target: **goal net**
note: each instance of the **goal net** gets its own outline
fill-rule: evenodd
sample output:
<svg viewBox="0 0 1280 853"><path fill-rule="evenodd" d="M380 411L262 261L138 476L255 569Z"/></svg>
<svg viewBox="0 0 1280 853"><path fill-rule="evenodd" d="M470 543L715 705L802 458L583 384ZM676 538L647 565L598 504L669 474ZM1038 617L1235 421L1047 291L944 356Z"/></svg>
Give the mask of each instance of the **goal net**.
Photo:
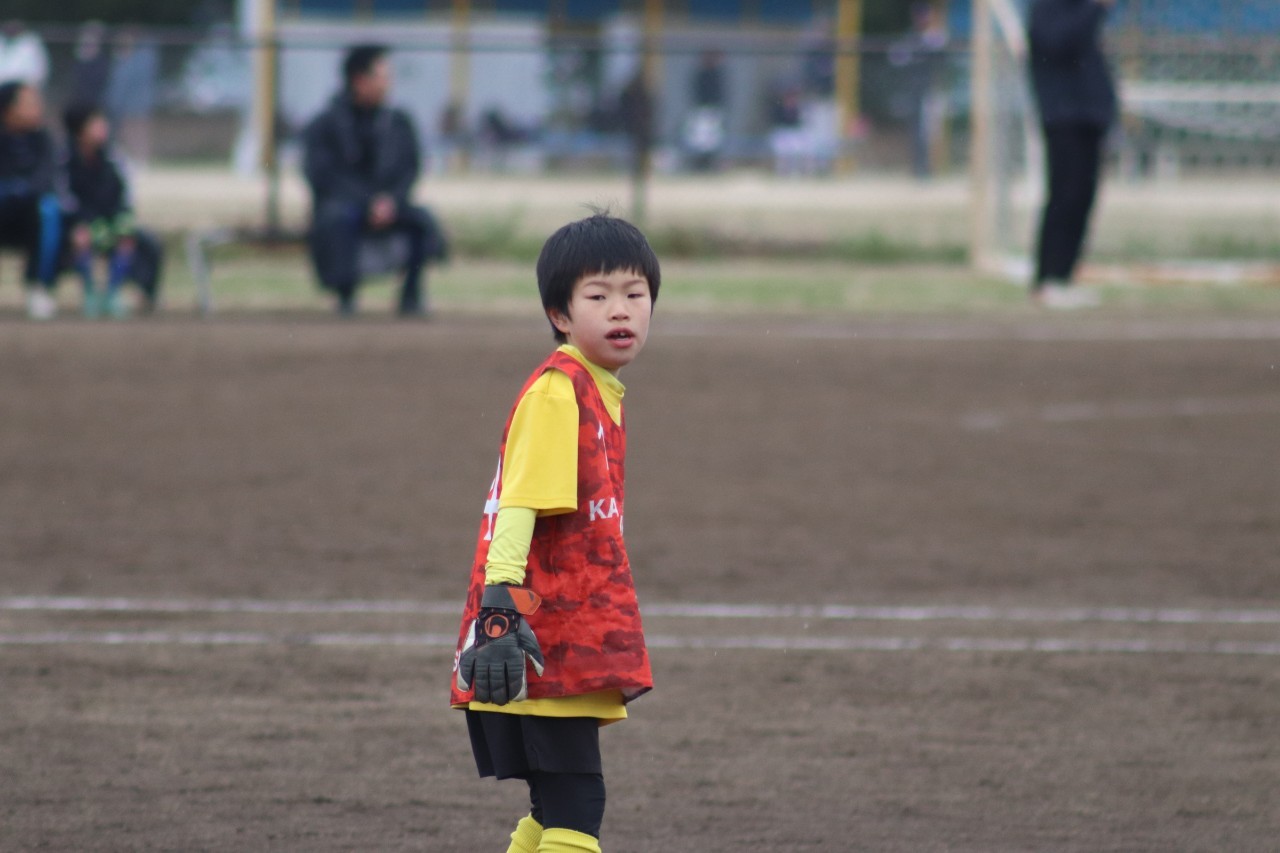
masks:
<svg viewBox="0 0 1280 853"><path fill-rule="evenodd" d="M1118 84L1121 118L1109 140L1106 170L1091 226L1083 277L1110 280L1280 281L1280 195L1274 192L1274 178L1280 163L1280 4L1273 0L1240 0L1227 4L1204 0L1117 0L1105 33L1106 48ZM971 87L971 247L973 262L981 269L1022 281L1028 280L1044 188L1044 161L1038 118L1029 83L1025 21L1030 0L974 0Z"/></svg>

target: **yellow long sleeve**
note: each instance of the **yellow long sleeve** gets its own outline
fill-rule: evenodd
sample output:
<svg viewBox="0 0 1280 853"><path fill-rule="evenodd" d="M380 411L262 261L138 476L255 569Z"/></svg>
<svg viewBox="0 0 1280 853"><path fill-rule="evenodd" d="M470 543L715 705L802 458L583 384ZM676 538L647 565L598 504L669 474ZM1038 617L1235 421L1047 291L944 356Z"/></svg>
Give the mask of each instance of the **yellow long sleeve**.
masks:
<svg viewBox="0 0 1280 853"><path fill-rule="evenodd" d="M499 509L495 519L493 537L489 546L485 570L485 584L490 585L503 583L520 585L524 582L529 551L537 516L537 510L519 506L504 506Z"/></svg>

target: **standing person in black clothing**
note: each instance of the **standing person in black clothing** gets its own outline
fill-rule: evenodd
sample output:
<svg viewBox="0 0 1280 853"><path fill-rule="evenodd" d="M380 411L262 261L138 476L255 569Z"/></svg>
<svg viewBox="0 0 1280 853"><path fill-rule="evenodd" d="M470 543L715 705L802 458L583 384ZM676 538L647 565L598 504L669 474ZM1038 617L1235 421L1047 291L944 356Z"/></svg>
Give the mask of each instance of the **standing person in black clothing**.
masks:
<svg viewBox="0 0 1280 853"><path fill-rule="evenodd" d="M1106 134L1115 117L1117 105L1114 84L1100 45L1100 32L1113 0L1035 0L1030 12L1029 33L1031 75L1046 143L1048 166L1048 195L1042 216L1032 297L1050 306L1069 307L1092 303L1079 291L1069 290L1081 251L1097 189Z"/></svg>
<svg viewBox="0 0 1280 853"><path fill-rule="evenodd" d="M618 112L622 129L630 141L632 175L637 180L647 179L651 163L650 158L655 139L655 102L646 81L643 68L639 68L622 89L618 98Z"/></svg>
<svg viewBox="0 0 1280 853"><path fill-rule="evenodd" d="M67 102L71 104L99 106L103 104L111 69L111 59L106 46L106 29L100 21L88 21L80 27L76 42L71 77L71 89Z"/></svg>
<svg viewBox="0 0 1280 853"><path fill-rule="evenodd" d="M444 258L446 251L444 236L432 213L411 203L411 194L420 171L420 150L414 126L406 112L385 105L392 81L386 47L362 44L349 50L343 65L344 87L306 129L304 170L313 195L313 221L309 239L313 261L322 285L336 293L340 315L354 314L359 276L359 249L362 238L374 234L401 233L408 238L409 254L397 309L400 316L423 316L427 313L422 270L428 260Z"/></svg>
<svg viewBox="0 0 1280 853"><path fill-rule="evenodd" d="M104 314L120 320L128 315L128 310L118 291L127 278L133 277L142 291L144 311L154 310L157 297L161 250L159 240L137 227L127 184L109 149L110 126L102 108L90 105L73 105L63 114L68 141L66 172L70 191L75 200L70 237L74 265L84 284L84 314L91 318ZM107 278L105 290L100 291L95 285L94 262L96 256L107 257Z"/></svg>
<svg viewBox="0 0 1280 853"><path fill-rule="evenodd" d="M63 214L58 192L58 175L54 144L44 124L44 106L38 88L17 80L0 85L0 244L21 248L26 254L25 279L27 291L27 310L31 319L51 319L56 313L56 303L52 293L57 276L63 233Z"/></svg>
<svg viewBox="0 0 1280 853"><path fill-rule="evenodd" d="M692 96L693 108L686 120L684 130L684 141L690 156L689 166L692 170L702 172L717 169L726 139L726 123L725 108L727 100L723 55L717 50L706 50L701 54L698 66L692 79Z"/></svg>
<svg viewBox="0 0 1280 853"><path fill-rule="evenodd" d="M652 168L652 152L655 140L655 103L646 81L644 68L640 66L618 95L618 116L621 128L630 142L632 195L632 219L642 223L646 217L648 189Z"/></svg>
<svg viewBox="0 0 1280 853"><path fill-rule="evenodd" d="M913 174L919 179L931 178L934 166L934 147L945 118L946 103L941 79L945 68L948 36L937 7L930 2L915 2L911 6L912 30L909 35L892 45L888 54L889 63L898 71L899 86L906 108L906 114L911 130L911 157Z"/></svg>

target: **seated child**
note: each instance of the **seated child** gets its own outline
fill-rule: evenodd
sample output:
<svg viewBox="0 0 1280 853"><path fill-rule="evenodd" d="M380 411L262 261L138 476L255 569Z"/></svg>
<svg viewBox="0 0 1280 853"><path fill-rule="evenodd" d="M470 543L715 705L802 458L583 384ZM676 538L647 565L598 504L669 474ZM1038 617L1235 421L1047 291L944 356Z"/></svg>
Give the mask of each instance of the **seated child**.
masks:
<svg viewBox="0 0 1280 853"><path fill-rule="evenodd" d="M464 710L479 775L523 779L530 790L531 813L516 825L509 850L518 853L598 853L605 801L598 728L627 717L626 703L651 689L652 679L634 585L623 539L623 492L626 437L621 403L624 389L616 374L635 359L644 346L660 281L659 263L644 236L631 224L601 213L563 227L547 240L536 266L542 305L560 345L529 377L510 414L500 447L499 465L484 508L460 634L451 704Z"/></svg>
<svg viewBox="0 0 1280 853"><path fill-rule="evenodd" d="M68 144L66 168L69 188L76 202L70 238L74 266L84 282L84 316L96 317L104 314L116 318L127 317L128 307L120 293L121 284L130 276L137 280L143 292L145 309L154 308L156 292L158 241L137 229L129 196L129 189L121 170L111 157L108 145L110 127L104 113L95 106L71 106L64 115ZM107 258L105 289L98 289L95 278L94 262L97 255Z"/></svg>

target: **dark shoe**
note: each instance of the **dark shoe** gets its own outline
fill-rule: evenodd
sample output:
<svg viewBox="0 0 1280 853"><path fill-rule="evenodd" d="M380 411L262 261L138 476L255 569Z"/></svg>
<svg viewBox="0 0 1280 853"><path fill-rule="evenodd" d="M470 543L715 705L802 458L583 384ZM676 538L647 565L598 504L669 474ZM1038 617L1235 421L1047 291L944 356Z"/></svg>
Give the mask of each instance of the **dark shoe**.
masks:
<svg viewBox="0 0 1280 853"><path fill-rule="evenodd" d="M430 315L426 307L420 303L402 303L397 309L397 316L406 319L417 319L422 320L429 319Z"/></svg>
<svg viewBox="0 0 1280 853"><path fill-rule="evenodd" d="M411 272L401 287L399 297L397 311L398 316L405 318L424 318L428 316L426 292L420 271L416 270Z"/></svg>

